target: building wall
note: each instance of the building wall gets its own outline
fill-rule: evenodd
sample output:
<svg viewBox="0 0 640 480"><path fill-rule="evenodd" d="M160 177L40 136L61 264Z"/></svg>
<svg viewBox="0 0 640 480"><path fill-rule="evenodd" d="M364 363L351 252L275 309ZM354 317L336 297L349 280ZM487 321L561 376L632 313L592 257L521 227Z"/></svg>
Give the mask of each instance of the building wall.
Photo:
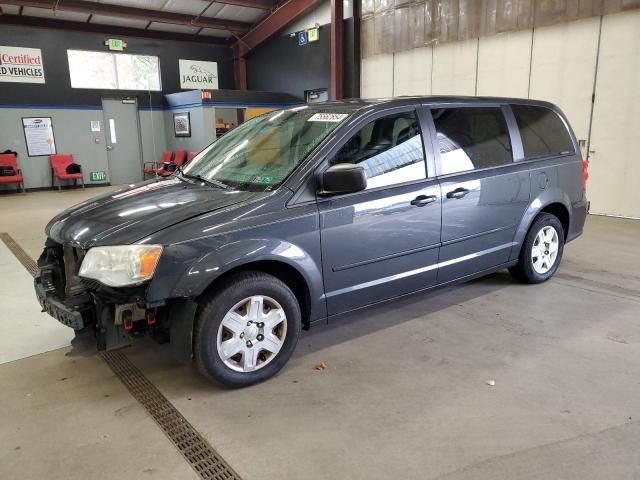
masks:
<svg viewBox="0 0 640 480"><path fill-rule="evenodd" d="M361 91L364 98L387 97L405 95L438 95L507 96L545 100L557 104L566 114L579 140L584 140L583 156L590 161L590 176L588 193L592 201L592 212L640 218L640 198L636 187L638 176L630 139L639 137L640 97L635 86L640 85L640 9L599 16L545 27L521 30L422 47L398 52L362 57Z"/></svg>
<svg viewBox="0 0 640 480"><path fill-rule="evenodd" d="M412 0L360 0L362 20L362 57L399 52L424 46L430 46L504 33L550 26L640 8L640 0Z"/></svg>
<svg viewBox="0 0 640 480"><path fill-rule="evenodd" d="M156 92L71 89L66 49L77 49L105 51L104 40L108 35L65 30L3 25L0 29L0 45L37 48L42 50L46 84L34 84L0 82L0 151L11 149L18 152L18 163L24 174L26 188L43 188L51 185L49 161L47 157L28 157L21 122L21 117L38 116L52 117L56 145L58 153L73 153L77 163L82 164L86 183L90 185L89 171L108 171L103 114L101 101L103 96L125 96L136 97L138 102L143 161L157 161L162 151L183 143L174 140L172 117L170 124L164 111L164 94L180 91L178 58L218 62L219 88L234 88L232 50L225 46L134 37L121 37L127 44L126 52L159 56L163 91ZM90 120L101 120L101 132L90 132ZM13 187L0 186L0 192ZM168 137L168 124L172 128Z"/></svg>
<svg viewBox="0 0 640 480"><path fill-rule="evenodd" d="M216 138L215 129L215 108L205 105L189 108L178 108L164 111L167 143L167 149L174 151L178 150L197 151L201 150ZM190 115L191 133L191 137L175 137L173 117L174 113L183 113L188 111Z"/></svg>
<svg viewBox="0 0 640 480"><path fill-rule="evenodd" d="M303 99L305 90L324 88L330 89L331 64L330 49L331 16L330 1L323 1L317 7L288 26L276 36L267 41L252 52L247 58L247 82L249 90L271 91L288 93ZM353 4L348 0L344 1L344 57L345 61L344 80L344 97L358 97L360 85L359 80L359 39L357 35L357 24L353 16ZM291 35L296 32L310 28L316 26L320 26L320 41L299 47L297 38Z"/></svg>

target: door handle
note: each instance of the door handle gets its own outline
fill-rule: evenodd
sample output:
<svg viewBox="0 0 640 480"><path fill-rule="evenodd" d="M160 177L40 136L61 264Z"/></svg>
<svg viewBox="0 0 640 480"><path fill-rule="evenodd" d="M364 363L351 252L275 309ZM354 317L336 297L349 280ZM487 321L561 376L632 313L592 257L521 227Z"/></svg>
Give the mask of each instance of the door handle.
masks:
<svg viewBox="0 0 640 480"><path fill-rule="evenodd" d="M113 150L113 146L109 145L107 147L106 145L106 150L110 151Z"/></svg>
<svg viewBox="0 0 640 480"><path fill-rule="evenodd" d="M471 191L467 189L462 187L459 187L454 190L447 193L446 196L447 198L452 199L450 198L460 199L467 195L467 194Z"/></svg>
<svg viewBox="0 0 640 480"><path fill-rule="evenodd" d="M437 197L434 195L420 195L413 199L409 204L420 207L427 205L436 201Z"/></svg>

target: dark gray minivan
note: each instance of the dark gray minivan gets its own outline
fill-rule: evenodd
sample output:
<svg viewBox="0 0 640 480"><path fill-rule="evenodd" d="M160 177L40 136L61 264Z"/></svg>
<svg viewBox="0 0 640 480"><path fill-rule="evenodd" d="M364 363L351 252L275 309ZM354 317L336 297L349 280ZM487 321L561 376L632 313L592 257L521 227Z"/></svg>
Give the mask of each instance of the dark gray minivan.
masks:
<svg viewBox="0 0 640 480"><path fill-rule="evenodd" d="M355 100L307 105L275 111L250 120L217 140L171 177L130 185L72 207L53 218L46 228L47 240L34 286L43 310L77 331L94 333L100 350L118 348L146 332L170 342L176 356L193 361L204 375L230 387L251 385L277 373L292 355L302 328L376 303L508 268L517 280L535 284L549 279L559 267L565 243L581 235L588 207L585 195L586 167L566 118L552 103L503 98L417 97L367 101Z"/></svg>

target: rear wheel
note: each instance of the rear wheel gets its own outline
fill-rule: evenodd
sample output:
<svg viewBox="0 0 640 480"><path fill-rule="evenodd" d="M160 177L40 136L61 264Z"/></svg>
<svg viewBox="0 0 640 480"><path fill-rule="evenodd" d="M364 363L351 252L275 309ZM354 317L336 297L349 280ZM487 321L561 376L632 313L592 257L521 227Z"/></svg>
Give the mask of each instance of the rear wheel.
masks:
<svg viewBox="0 0 640 480"><path fill-rule="evenodd" d="M562 257L564 244L564 231L561 223L557 217L548 213L543 213L537 216L527 234L520 253L518 264L508 269L513 277L522 282L532 284L544 282L553 276L559 265Z"/></svg>
<svg viewBox="0 0 640 480"><path fill-rule="evenodd" d="M202 374L228 387L243 387L263 381L276 374L288 360L295 349L301 328L300 310L296 297L286 285L275 277L257 272L245 272L230 278L227 286L203 302L194 331L194 353L196 365Z"/></svg>

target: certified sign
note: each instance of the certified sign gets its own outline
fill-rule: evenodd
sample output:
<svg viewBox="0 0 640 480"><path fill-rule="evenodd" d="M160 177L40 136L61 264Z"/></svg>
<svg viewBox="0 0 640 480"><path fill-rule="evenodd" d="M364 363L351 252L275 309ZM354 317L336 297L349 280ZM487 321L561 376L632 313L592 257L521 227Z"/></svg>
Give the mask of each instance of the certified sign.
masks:
<svg viewBox="0 0 640 480"><path fill-rule="evenodd" d="M212 62L188 60L179 59L180 85L182 89L192 89L205 90L218 89L218 71L216 62Z"/></svg>
<svg viewBox="0 0 640 480"><path fill-rule="evenodd" d="M0 82L40 83L45 84L45 77L41 51L40 49L16 47L4 46L0 46Z"/></svg>

